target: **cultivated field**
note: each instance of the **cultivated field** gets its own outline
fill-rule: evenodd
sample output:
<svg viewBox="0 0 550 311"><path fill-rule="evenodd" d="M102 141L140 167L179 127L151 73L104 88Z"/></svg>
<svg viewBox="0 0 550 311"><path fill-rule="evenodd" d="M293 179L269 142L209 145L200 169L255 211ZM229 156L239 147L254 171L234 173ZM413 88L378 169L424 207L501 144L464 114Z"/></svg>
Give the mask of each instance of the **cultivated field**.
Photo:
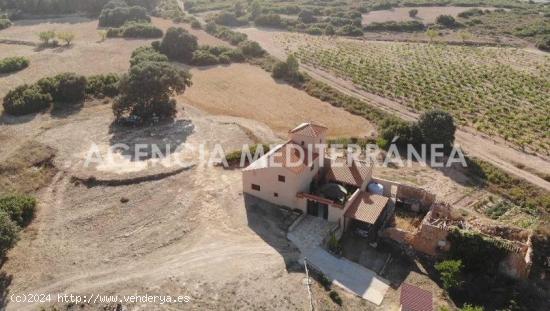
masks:
<svg viewBox="0 0 550 311"><path fill-rule="evenodd" d="M194 68L190 70L193 75L193 85L181 98L186 102L216 115L226 115L246 118L263 122L283 137L286 137L288 130L294 126L305 121L316 121L329 127L329 136L347 136L351 135L361 137L370 135L374 127L365 119L351 114L313 97L286 84L278 83L272 79L270 75L258 67L246 64L234 64L229 66L220 66L212 68Z"/></svg>
<svg viewBox="0 0 550 311"><path fill-rule="evenodd" d="M472 7L441 6L440 6L436 6L432 7L400 7L387 10L376 10L362 15L363 24L369 24L373 22L402 21L417 20L426 23L434 23L436 19L439 15L450 15L456 18L459 13L472 9ZM414 18L410 17L408 12L412 9L417 9L419 14ZM479 8L485 10L487 9L494 10L494 8Z"/></svg>
<svg viewBox="0 0 550 311"><path fill-rule="evenodd" d="M294 52L303 63L334 73L338 76L352 81L368 92L397 101L415 111L423 111L431 109L442 109L452 112L459 124L469 126L487 134L499 136L511 142L546 155L550 154L550 138L548 134L550 107L550 56L518 49L504 48L486 48L429 44L377 42L365 42L354 40L287 34L279 37L280 44L286 47L287 52Z"/></svg>

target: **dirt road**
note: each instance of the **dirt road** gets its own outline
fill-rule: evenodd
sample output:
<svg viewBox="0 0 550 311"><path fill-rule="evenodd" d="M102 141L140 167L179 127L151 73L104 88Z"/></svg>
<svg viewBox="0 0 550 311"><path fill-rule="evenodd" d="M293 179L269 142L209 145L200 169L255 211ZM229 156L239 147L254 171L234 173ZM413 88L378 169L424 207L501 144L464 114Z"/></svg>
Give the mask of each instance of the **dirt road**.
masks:
<svg viewBox="0 0 550 311"><path fill-rule="evenodd" d="M524 179L550 192L550 183L532 172L538 172L544 174L550 174L550 161L535 155L527 154L505 144L497 139L489 137L472 129L461 128L456 131L456 143L469 155L486 161L500 168L509 173ZM396 102L365 91L355 85L350 81L339 78L332 74L307 65L301 64L303 70L314 78L330 85L343 93L365 101L374 106L398 116L406 120L414 120L418 118L419 114ZM251 28L244 28L239 30L247 34L250 39L258 42L271 54L279 58L285 58L288 52L274 41L274 37L283 32Z"/></svg>

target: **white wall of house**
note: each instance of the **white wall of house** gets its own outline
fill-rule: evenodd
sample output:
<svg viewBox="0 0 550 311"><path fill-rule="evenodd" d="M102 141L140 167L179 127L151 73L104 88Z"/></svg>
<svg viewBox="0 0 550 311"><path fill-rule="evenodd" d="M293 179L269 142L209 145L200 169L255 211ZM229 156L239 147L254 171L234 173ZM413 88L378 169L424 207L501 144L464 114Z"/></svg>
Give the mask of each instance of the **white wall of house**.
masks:
<svg viewBox="0 0 550 311"><path fill-rule="evenodd" d="M299 145L303 145L304 147L308 148L312 146L317 149L317 146L325 144L325 138L323 134L319 137L314 137L306 136L295 133L290 133L289 135L289 139Z"/></svg>
<svg viewBox="0 0 550 311"><path fill-rule="evenodd" d="M243 192L250 194L267 201L279 205L299 209L305 212L307 205L295 196L300 192L308 192L311 181L317 173L319 169L319 157L313 164L313 169L307 168L301 173L297 174L284 167L272 167L249 170L243 170L242 180L243 182ZM252 184L260 186L260 191L252 189ZM279 180L279 176L284 176L284 182Z"/></svg>

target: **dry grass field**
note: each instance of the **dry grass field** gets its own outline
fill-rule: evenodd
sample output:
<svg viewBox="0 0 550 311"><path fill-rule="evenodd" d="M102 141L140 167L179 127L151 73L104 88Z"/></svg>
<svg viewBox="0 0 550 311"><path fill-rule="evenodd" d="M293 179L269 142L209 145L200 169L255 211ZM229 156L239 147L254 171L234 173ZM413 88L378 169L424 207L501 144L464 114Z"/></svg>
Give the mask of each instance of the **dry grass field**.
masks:
<svg viewBox="0 0 550 311"><path fill-rule="evenodd" d="M39 41L37 34L41 31L47 30L62 31L72 31L76 37L73 46L43 49L33 46L9 44L0 44L0 58L15 56L24 56L29 58L30 66L26 69L15 74L0 76L0 97L6 94L8 90L24 83L31 83L45 76L52 75L63 72L75 72L85 75L108 73L112 72L119 73L127 71L129 64L129 59L133 50L141 46L149 45L153 40L133 39L110 39L100 42L101 38L98 32L97 21L78 17L68 17L56 19L24 21L19 21L13 26L0 32L0 40L10 40L27 41L38 45ZM187 25L178 25L163 19L153 18L153 23L160 28L165 30L172 26L180 26L190 30L198 39L200 44L219 45L227 45L227 43L211 36L200 30L193 30Z"/></svg>
<svg viewBox="0 0 550 311"><path fill-rule="evenodd" d="M216 115L226 115L251 119L265 123L277 133L285 137L289 129L305 121L316 121L329 127L329 136L347 136L351 135L360 137L368 135L372 132L373 126L365 119L351 114L313 97L286 84L278 83L272 79L270 75L260 68L246 64L234 64L229 66L221 66L210 68L194 68L190 70L193 75L193 86L180 98L185 102Z"/></svg>

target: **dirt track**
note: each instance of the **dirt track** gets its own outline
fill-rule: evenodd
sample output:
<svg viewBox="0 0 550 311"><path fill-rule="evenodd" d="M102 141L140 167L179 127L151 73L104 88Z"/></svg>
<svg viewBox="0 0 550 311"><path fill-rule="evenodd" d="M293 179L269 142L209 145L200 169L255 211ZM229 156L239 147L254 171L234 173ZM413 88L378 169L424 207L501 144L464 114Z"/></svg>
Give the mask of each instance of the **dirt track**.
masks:
<svg viewBox="0 0 550 311"><path fill-rule="evenodd" d="M474 130L461 128L456 131L456 142L468 154L486 161L504 170L509 173L522 178L550 192L550 182L549 182L521 167L547 174L550 173L550 161L535 155L527 154L504 144L498 139L488 137ZM306 65L301 65L302 69L316 79L326 83L346 94L363 100L375 106L398 116L406 120L414 120L418 118L418 114L397 102L369 93L356 86L350 81L339 78L332 74ZM251 28L241 29L253 40L257 41L271 54L279 58L286 57L286 51L275 43L274 36L282 32Z"/></svg>

